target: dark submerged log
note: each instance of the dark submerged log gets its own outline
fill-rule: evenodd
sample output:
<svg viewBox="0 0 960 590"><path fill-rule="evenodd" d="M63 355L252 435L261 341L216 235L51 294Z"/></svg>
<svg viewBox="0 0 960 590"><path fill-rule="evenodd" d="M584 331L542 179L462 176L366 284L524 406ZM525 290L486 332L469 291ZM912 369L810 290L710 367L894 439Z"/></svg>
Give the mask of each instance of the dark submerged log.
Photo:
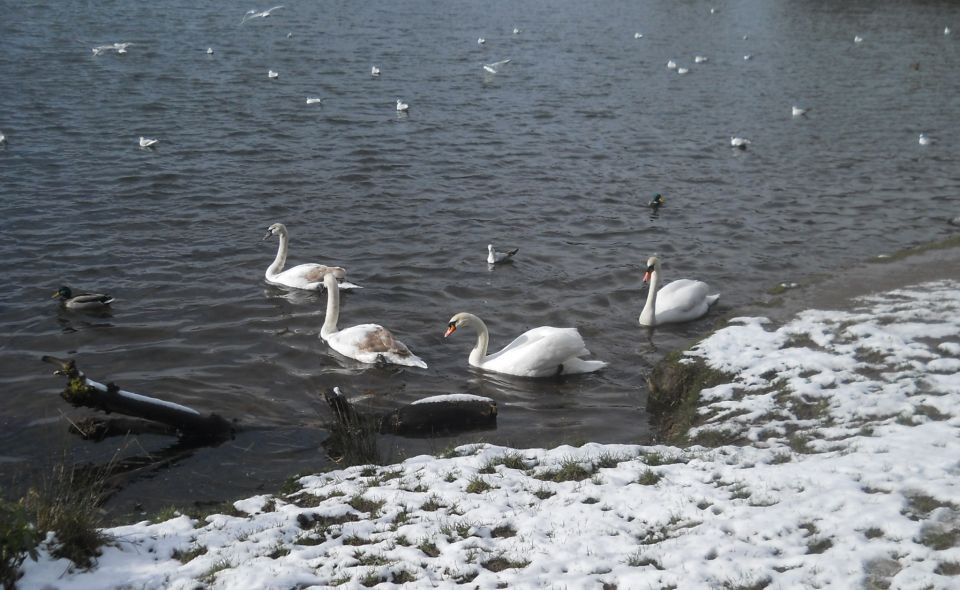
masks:
<svg viewBox="0 0 960 590"><path fill-rule="evenodd" d="M424 398L383 415L363 415L346 398L338 387L325 393L325 398L340 423L347 426L357 426L368 420L372 420L372 427L381 434L422 435L457 432L476 429L495 428L497 415L497 403L489 398L466 394L457 394Z"/></svg>
<svg viewBox="0 0 960 590"><path fill-rule="evenodd" d="M234 424L217 414L203 415L191 408L170 402L122 390L113 383L101 384L88 378L77 368L74 360L44 356L41 360L59 367L55 374L66 376L68 380L61 397L75 407L85 407L109 413L116 413L167 425L179 438L204 443L216 443L231 439L234 433Z"/></svg>

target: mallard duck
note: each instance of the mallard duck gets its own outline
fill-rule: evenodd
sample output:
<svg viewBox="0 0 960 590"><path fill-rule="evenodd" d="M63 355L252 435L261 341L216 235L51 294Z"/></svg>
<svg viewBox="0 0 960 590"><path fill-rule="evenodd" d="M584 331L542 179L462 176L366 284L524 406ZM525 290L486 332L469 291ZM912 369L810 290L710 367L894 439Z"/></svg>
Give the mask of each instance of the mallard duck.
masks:
<svg viewBox="0 0 960 590"><path fill-rule="evenodd" d="M665 203L664 202L662 195L658 192L648 204L649 208L656 209Z"/></svg>
<svg viewBox="0 0 960 590"><path fill-rule="evenodd" d="M86 293L74 294L70 288L66 286L62 286L53 294L52 298L59 298L64 306L69 309L86 310L99 310L106 309L114 301L113 297L106 294L92 293Z"/></svg>

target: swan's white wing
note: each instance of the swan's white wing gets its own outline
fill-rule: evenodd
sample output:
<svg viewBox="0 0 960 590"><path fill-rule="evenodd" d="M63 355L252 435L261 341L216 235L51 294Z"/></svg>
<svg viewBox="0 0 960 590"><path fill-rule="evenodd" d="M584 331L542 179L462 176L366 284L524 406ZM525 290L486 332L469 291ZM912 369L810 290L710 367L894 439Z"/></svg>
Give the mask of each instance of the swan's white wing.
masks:
<svg viewBox="0 0 960 590"><path fill-rule="evenodd" d="M712 303L717 300L717 296L709 294L709 286L701 281L682 279L670 283L660 290L657 295L656 306L656 320L657 324L681 322L695 319L705 314Z"/></svg>
<svg viewBox="0 0 960 590"><path fill-rule="evenodd" d="M266 277L269 282L302 289L319 290L323 288L323 277L327 274L332 274L339 279L344 279L346 272L344 268L311 263L306 263L289 268L275 275Z"/></svg>
<svg viewBox="0 0 960 590"><path fill-rule="evenodd" d="M362 324L343 329L328 336L327 341L331 348L343 355L365 363L375 363L383 361L396 364L426 368L427 364L414 354L387 329L377 324Z"/></svg>
<svg viewBox="0 0 960 590"><path fill-rule="evenodd" d="M561 371L561 366L569 360L587 352L581 336L575 328L558 328L545 326L536 328L526 332L495 354L485 357L481 366L486 369L519 376L538 377L553 375Z"/></svg>

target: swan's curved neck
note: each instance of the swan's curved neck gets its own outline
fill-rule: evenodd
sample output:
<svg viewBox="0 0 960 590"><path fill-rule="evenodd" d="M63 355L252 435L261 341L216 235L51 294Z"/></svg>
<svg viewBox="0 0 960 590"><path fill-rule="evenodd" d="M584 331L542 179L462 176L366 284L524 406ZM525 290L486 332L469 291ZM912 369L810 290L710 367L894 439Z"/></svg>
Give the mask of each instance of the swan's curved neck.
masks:
<svg viewBox="0 0 960 590"><path fill-rule="evenodd" d="M477 342L469 356L469 364L472 366L480 366L487 353L489 342L489 334L488 329L483 321L478 316L468 315L469 320L469 324L474 326L478 334Z"/></svg>
<svg viewBox="0 0 960 590"><path fill-rule="evenodd" d="M330 335L338 331L337 326L340 308L339 293L339 289L335 284L331 289L328 285L326 289L328 295L325 319L320 333L321 337L325 339Z"/></svg>
<svg viewBox="0 0 960 590"><path fill-rule="evenodd" d="M287 256L288 248L288 235L285 231L279 233L279 245L277 254L275 260L268 268L266 272L266 276L272 276L280 273L284 267Z"/></svg>
<svg viewBox="0 0 960 590"><path fill-rule="evenodd" d="M644 325L655 325L655 314L656 298L659 287L659 270L655 268L652 273L646 302L639 319L640 323Z"/></svg>

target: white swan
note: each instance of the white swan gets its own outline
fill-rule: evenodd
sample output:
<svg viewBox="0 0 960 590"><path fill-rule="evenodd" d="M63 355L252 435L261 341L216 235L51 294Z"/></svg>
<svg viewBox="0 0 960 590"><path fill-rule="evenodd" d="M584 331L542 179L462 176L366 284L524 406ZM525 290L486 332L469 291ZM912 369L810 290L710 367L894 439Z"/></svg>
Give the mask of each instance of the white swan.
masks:
<svg viewBox="0 0 960 590"><path fill-rule="evenodd" d="M420 358L415 355L387 329L377 324L362 324L339 330L337 326L340 308L336 277L332 274L327 274L323 280L328 293L326 316L319 336L327 342L332 349L343 355L361 362L373 364L386 363L427 368L427 364Z"/></svg>
<svg viewBox="0 0 960 590"><path fill-rule="evenodd" d="M266 270L265 275L267 283L306 290L321 290L324 285L323 281L325 276L331 275L336 279L343 280L347 271L341 267L329 266L313 263L301 264L283 271L286 260L289 240L286 227L281 223L275 223L267 228L267 233L262 240L266 240L275 235L280 237L279 247L275 260ZM341 289L359 288L355 285L344 281L339 284Z"/></svg>
<svg viewBox="0 0 960 590"><path fill-rule="evenodd" d="M577 357L590 353L585 347L582 337L576 328L559 328L543 326L529 330L498 352L487 356L489 333L483 321L475 315L467 313L458 313L451 318L444 336L448 337L460 327L472 325L478 330L478 342L469 355L469 364L484 370L523 377L543 377L594 372L606 366L606 362L595 360L585 360Z"/></svg>
<svg viewBox="0 0 960 590"><path fill-rule="evenodd" d="M649 257L643 280L650 283L646 303L639 318L639 324L646 326L652 326L690 321L694 320L706 314L710 306L718 300L719 294L709 295L709 286L701 281L686 279L675 280L660 288L660 262L657 256Z"/></svg>

